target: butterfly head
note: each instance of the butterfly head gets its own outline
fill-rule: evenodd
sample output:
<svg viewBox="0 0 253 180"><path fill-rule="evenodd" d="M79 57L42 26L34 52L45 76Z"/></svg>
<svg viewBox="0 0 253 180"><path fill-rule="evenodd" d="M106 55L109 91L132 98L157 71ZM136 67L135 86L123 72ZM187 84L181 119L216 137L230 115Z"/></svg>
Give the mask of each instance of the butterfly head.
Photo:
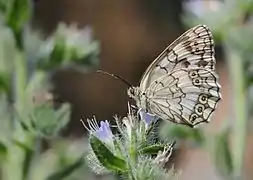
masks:
<svg viewBox="0 0 253 180"><path fill-rule="evenodd" d="M140 100L140 96L141 92L139 88L140 87L131 87L127 90L129 91L127 92L129 97L135 99L138 103Z"/></svg>

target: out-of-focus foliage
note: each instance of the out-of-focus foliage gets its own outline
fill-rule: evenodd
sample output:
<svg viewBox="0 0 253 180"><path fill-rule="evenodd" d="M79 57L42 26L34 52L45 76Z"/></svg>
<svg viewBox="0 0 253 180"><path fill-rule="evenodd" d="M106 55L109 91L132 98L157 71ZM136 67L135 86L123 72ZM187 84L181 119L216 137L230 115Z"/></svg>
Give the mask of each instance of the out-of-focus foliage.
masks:
<svg viewBox="0 0 253 180"><path fill-rule="evenodd" d="M84 159L85 147L85 140L68 141L60 138L61 131L65 128L69 121L70 117L70 105L66 103L56 108L53 103L55 99L50 92L53 86L50 82L50 77L57 69L74 66L83 72L87 72L96 66L98 62L98 53L99 47L97 42L92 39L91 28L78 29L76 26L70 25L60 24L55 32L50 37L43 39L41 35L29 26L33 11L33 2L29 0L1 0L0 5L0 112L0 179L9 180L39 180L82 179L91 177L86 168ZM45 149L42 142L46 141L49 146Z"/></svg>
<svg viewBox="0 0 253 180"><path fill-rule="evenodd" d="M39 62L37 67L45 70L49 70L53 68L58 68L59 64L64 67L68 67L71 65L77 68L82 69L87 68L91 66L97 65L98 61L97 54L98 56L98 42L91 40L92 32L90 27L87 27L81 30L77 29L76 25L71 25L73 26L68 27L64 24L60 24L57 29L55 33L43 44L38 57ZM79 65L86 65L82 66Z"/></svg>
<svg viewBox="0 0 253 180"><path fill-rule="evenodd" d="M203 131L200 129L196 129L186 128L179 125L174 124L170 124L167 126L162 126L160 132L161 139L162 138L167 139L168 137L171 138L176 139L180 141L182 141L186 139L191 141L198 145L202 145L205 141L205 137Z"/></svg>

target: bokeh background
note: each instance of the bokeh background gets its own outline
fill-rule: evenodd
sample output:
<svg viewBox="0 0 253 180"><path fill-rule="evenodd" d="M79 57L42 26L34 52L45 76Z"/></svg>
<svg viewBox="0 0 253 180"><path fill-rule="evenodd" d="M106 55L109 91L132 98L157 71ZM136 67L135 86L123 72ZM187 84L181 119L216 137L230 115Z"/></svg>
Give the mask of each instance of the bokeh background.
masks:
<svg viewBox="0 0 253 180"><path fill-rule="evenodd" d="M99 62L90 72L82 73L71 68L58 71L51 77L54 87L55 103L69 102L72 106L70 122L63 131L60 138L50 143L44 142L43 146L47 150L41 161L48 161L44 167L55 164L56 154L64 154L58 165L72 160L72 155L77 153L82 154L83 149L87 147L86 132L79 119L91 118L94 114L100 120L112 120L115 114L122 117L126 115L128 98L126 92L127 88L123 83L108 76L95 73L95 69L100 69L119 75L134 85L138 85L142 74L147 67L162 50L185 31L196 24L201 23L208 25L215 36L217 71L220 80L222 99L215 112L211 122L200 127L202 133L215 139L217 134L226 129L232 130L226 142L232 142L237 137L233 133L235 128L241 128L237 122L243 120L235 119L237 110L247 115L247 122L244 127L246 134L243 139L245 147L237 147L243 150L243 178L248 179L253 179L253 173L252 169L253 159L252 151L253 145L250 122L250 88L245 86L239 97L249 100L244 102L247 109L238 110L236 105L238 92L235 87L238 80L234 78L236 73L232 64L236 61L243 61L245 66L250 67L252 56L240 56L245 52L252 54L253 31L251 17L253 3L249 0L235 1L231 2L218 0L159 0L155 1L147 0L110 1L82 0L35 0L33 4L33 15L31 23L32 29L38 30L45 37L50 36L57 28L60 21L69 24L76 23L79 28L90 26L92 33L92 37L99 42ZM180 140L172 156L171 162L180 173L179 180L199 180L206 179L215 180L224 179L220 172L213 154L209 152L209 146L202 147L187 138L187 134ZM84 164L67 179L112 179L112 176L98 176L92 173ZM241 58L236 58L228 53L236 49ZM250 69L249 73L241 75L242 79L251 79ZM225 35L232 29L229 38ZM214 153L224 152L221 148ZM226 49L233 43L232 49ZM232 152L236 145L231 145ZM237 7L238 2L243 4ZM236 37L234 41L230 37ZM220 156L226 156L226 152ZM229 4L224 8L225 3ZM246 28L247 35L244 34ZM243 43L247 39L246 45ZM64 156L68 153L67 158Z"/></svg>
<svg viewBox="0 0 253 180"><path fill-rule="evenodd" d="M34 24L48 33L52 32L56 27L59 22L63 21L68 23L77 22L79 26L91 25L96 39L100 41L101 47L99 68L118 75L122 76L134 85L138 84L142 74L147 67L160 52L188 28L182 21L182 16L185 11L191 11L197 15L202 15L206 11L215 11L220 8L220 1L204 0L191 0L185 1L181 0L175 1L170 0L148 1L135 0L125 1L114 1L64 0L58 1L40 0L35 3L35 17ZM84 128L81 125L79 119L90 117L95 114L98 119L112 119L112 116L116 114L122 116L126 115L128 98L126 92L126 86L120 82L112 78L94 73L82 75L77 73L68 71L69 72L59 73L54 77L54 81L61 99L72 103L73 107L71 124L68 127L68 134L81 136L84 132ZM186 146L182 147L176 152L176 167L182 170L182 179L215 179L219 179L212 164L209 154L202 150ZM231 101L230 95L231 91L231 85L226 66L222 53L222 47L217 44L216 48L217 70L220 77L220 83L222 87L222 94L223 98L208 128L214 131L222 124L220 123L228 118ZM245 157L249 175L251 172L251 163L253 163L253 157L250 149L253 148L249 135L249 140L247 144L249 154Z"/></svg>

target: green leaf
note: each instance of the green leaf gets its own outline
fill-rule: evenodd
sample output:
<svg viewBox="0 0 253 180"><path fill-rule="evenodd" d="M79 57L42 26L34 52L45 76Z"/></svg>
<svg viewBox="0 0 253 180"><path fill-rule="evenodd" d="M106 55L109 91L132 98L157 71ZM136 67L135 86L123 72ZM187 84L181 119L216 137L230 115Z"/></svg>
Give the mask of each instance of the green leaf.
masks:
<svg viewBox="0 0 253 180"><path fill-rule="evenodd" d="M22 142L17 140L13 140L13 143L16 145L20 148L24 150L32 150L28 145Z"/></svg>
<svg viewBox="0 0 253 180"><path fill-rule="evenodd" d="M27 23L30 18L31 12L31 1L29 0L14 0L10 1L11 4L6 15L6 21L7 25L11 28L14 33L17 44L19 48L22 48L23 44L22 45L22 40L23 26Z"/></svg>
<svg viewBox="0 0 253 180"><path fill-rule="evenodd" d="M47 177L46 180L60 180L65 178L72 174L74 172L84 164L84 159L82 155L80 158L76 160L77 161L64 168L60 170L59 171L52 174Z"/></svg>
<svg viewBox="0 0 253 180"><path fill-rule="evenodd" d="M145 154L154 155L158 153L160 151L164 150L165 145L161 144L155 144L153 145L147 146L143 148L142 148L138 151L142 154Z"/></svg>
<svg viewBox="0 0 253 180"><path fill-rule="evenodd" d="M65 57L64 57L67 51L66 46L66 42L65 42L66 40L64 39L65 37L56 36L55 41L54 47L51 53L49 58L50 62L51 63L46 65L50 66L45 68L55 68L63 63Z"/></svg>
<svg viewBox="0 0 253 180"><path fill-rule="evenodd" d="M7 154L8 150L6 146L3 142L0 142L0 159L1 161L0 162L2 162L3 158L4 160Z"/></svg>
<svg viewBox="0 0 253 180"><path fill-rule="evenodd" d="M0 10L2 14L6 13L8 5L8 2L7 4L5 0L0 0Z"/></svg>
<svg viewBox="0 0 253 180"><path fill-rule="evenodd" d="M200 145L205 141L204 133L201 130L201 129L185 127L180 125L175 124L167 123L169 125L162 126L161 134L162 138L167 140L169 136L170 139L189 140L194 142Z"/></svg>
<svg viewBox="0 0 253 180"><path fill-rule="evenodd" d="M70 67L81 72L89 70L98 64L99 45L97 41L92 40L92 35L88 28L84 29L79 29L75 26L68 26L64 24L60 24L57 29L55 33L47 40L45 44L41 46L41 52L42 52L39 56L38 66L37 67L44 70L54 70L57 68L63 68Z"/></svg>
<svg viewBox="0 0 253 180"><path fill-rule="evenodd" d="M114 172L123 172L127 171L127 166L126 162L122 159L118 158L118 157L113 155L113 154L96 136L92 135L91 134L90 140L90 144L94 153L101 164L106 168Z"/></svg>
<svg viewBox="0 0 253 180"><path fill-rule="evenodd" d="M10 93L11 79L9 75L9 74L2 72L0 72L0 92L9 93Z"/></svg>
<svg viewBox="0 0 253 180"><path fill-rule="evenodd" d="M16 44L15 43L15 38L13 35L13 33L10 28L9 28L2 24L2 26L0 23L0 72L1 72L0 74L6 77L10 77L11 72L13 72L14 64L15 60L17 56ZM9 79L11 78L6 78Z"/></svg>
<svg viewBox="0 0 253 180"><path fill-rule="evenodd" d="M18 147L24 151L24 158L22 168L22 179L27 179L29 175L29 172L31 167L32 159L34 152L35 151L28 146L28 145L23 142L17 140L13 140L13 143L18 146Z"/></svg>
<svg viewBox="0 0 253 180"><path fill-rule="evenodd" d="M231 152L229 148L229 141L228 143L229 132L227 129L216 136L214 144L214 151L213 153L216 166L220 173L226 177L231 177L231 176L233 172L233 165L231 156Z"/></svg>
<svg viewBox="0 0 253 180"><path fill-rule="evenodd" d="M32 164L33 154L34 156L34 151L32 149L28 148L24 148L24 158L22 168L22 179L28 179L30 170Z"/></svg>
<svg viewBox="0 0 253 180"><path fill-rule="evenodd" d="M48 138L55 136L62 128L66 126L66 125L69 121L70 111L70 105L66 103L61 106L58 110L54 110L52 105L48 103L44 103L46 104L42 104L35 106L33 111L30 116L31 120L31 127L34 127L37 132L41 135Z"/></svg>

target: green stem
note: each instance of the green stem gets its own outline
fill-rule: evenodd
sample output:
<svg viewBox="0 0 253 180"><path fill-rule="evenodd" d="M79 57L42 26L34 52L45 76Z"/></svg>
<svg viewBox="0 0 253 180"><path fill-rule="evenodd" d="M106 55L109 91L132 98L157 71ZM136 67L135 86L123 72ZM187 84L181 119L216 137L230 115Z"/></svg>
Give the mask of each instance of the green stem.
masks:
<svg viewBox="0 0 253 180"><path fill-rule="evenodd" d="M32 168L36 160L41 152L41 148L42 144L41 138L37 136L38 137L30 137L26 138L29 139L31 144L35 146L35 148L33 149L26 149L24 155L23 167L22 176L23 174L22 179L25 180L31 180L31 174Z"/></svg>
<svg viewBox="0 0 253 180"><path fill-rule="evenodd" d="M136 142L137 140L136 133L134 128L132 128L131 136L131 140L129 150L130 157L132 162L133 163L135 164L137 157L137 146L136 148L137 144L136 146L137 142Z"/></svg>
<svg viewBox="0 0 253 180"><path fill-rule="evenodd" d="M21 51L17 51L16 57L14 61L14 65L13 94L13 98L15 105L14 109L15 108L20 111L26 106L25 101L25 94L27 83L27 69L26 58L23 52ZM18 158L24 160L17 163L16 161L18 167L19 166L25 165L28 167L20 168L20 174L19 178L24 180L25 179L27 180L27 177L29 177L31 167L32 155L32 151L21 149L16 149L16 154L18 154ZM17 114L14 114L14 120L13 124L14 132L13 136L15 140L17 135L19 137L23 137L27 140L29 134L25 134L25 132L21 129L17 119L18 118Z"/></svg>
<svg viewBox="0 0 253 180"><path fill-rule="evenodd" d="M245 142L247 130L247 123L248 117L246 103L246 93L247 95L246 89L244 71L243 64L244 62L238 51L235 50L231 48L229 44L227 44L229 43L225 44L227 56L228 63L233 87L233 104L234 120L233 133L232 152L232 156L234 172L234 177L241 177L242 175L243 163L245 147Z"/></svg>
<svg viewBox="0 0 253 180"><path fill-rule="evenodd" d="M15 99L16 103L21 104L23 104L25 96L25 91L27 83L27 67L26 60L22 52L18 52L20 53L17 53L17 58L16 58L14 63L15 69L15 88Z"/></svg>

